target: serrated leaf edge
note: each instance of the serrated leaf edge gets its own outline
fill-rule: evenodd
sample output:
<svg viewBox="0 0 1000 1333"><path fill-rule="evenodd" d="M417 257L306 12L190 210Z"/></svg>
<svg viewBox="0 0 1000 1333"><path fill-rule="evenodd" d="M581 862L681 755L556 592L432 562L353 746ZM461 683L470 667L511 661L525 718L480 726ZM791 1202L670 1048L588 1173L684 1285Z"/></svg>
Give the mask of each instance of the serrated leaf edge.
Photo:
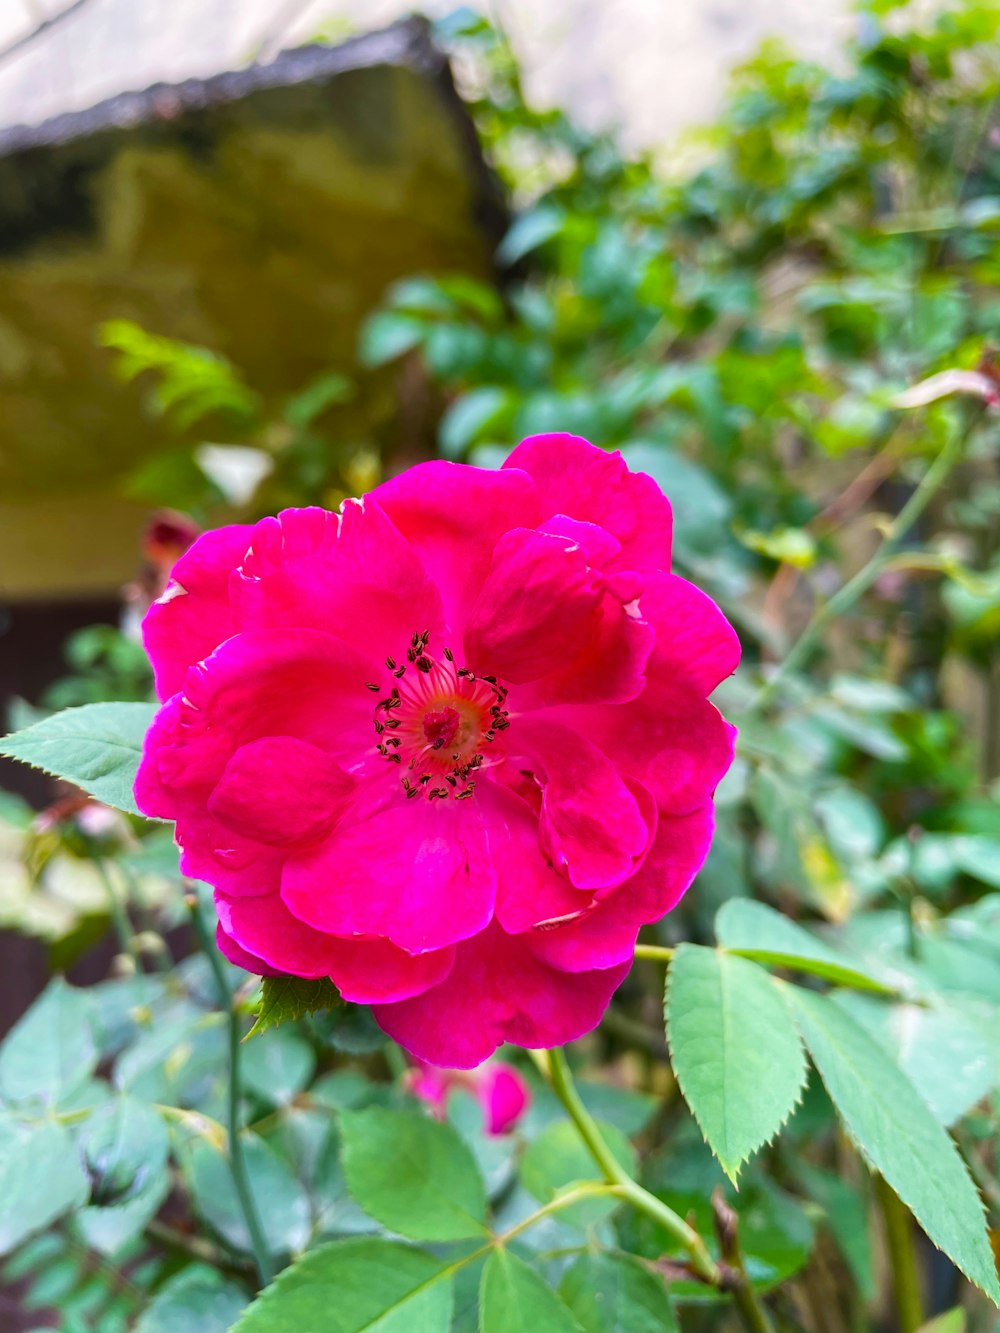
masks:
<svg viewBox="0 0 1000 1333"><path fill-rule="evenodd" d="M762 966L753 959L743 958L744 961L759 969L772 985L788 1013L798 1038L802 1057L802 1076L797 1093L784 1116L769 1137L733 1162L725 1161L706 1132L699 1113L690 1099L682 1078L674 1061L668 1014L669 996L672 982L673 966L668 969L665 981L663 1005L665 1032L670 1052L671 1067L686 1104L693 1115L704 1140L734 1188L739 1189L738 1175L741 1169L750 1159L774 1142L797 1109L801 1106L808 1083L809 1065L808 1050L791 1006L778 981ZM719 946L712 950L718 955L740 956Z"/></svg>

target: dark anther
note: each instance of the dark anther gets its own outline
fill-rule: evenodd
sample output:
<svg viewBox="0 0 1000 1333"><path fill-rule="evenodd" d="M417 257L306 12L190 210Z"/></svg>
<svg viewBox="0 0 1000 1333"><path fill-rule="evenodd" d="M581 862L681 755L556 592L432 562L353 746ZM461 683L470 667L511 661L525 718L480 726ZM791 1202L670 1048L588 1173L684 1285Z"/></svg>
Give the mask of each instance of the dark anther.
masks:
<svg viewBox="0 0 1000 1333"><path fill-rule="evenodd" d="M386 667L391 671L395 670L396 664L395 660L391 656L387 656L385 660Z"/></svg>
<svg viewBox="0 0 1000 1333"><path fill-rule="evenodd" d="M447 647L443 649L443 655L448 661L453 662L454 660L454 655L451 649Z"/></svg>
<svg viewBox="0 0 1000 1333"><path fill-rule="evenodd" d="M429 673L432 669L433 664L431 660L426 657L421 656L416 659L416 665L419 670L424 673Z"/></svg>
<svg viewBox="0 0 1000 1333"><path fill-rule="evenodd" d="M379 692L381 687L376 683L370 682L366 682L366 688L374 692Z"/></svg>

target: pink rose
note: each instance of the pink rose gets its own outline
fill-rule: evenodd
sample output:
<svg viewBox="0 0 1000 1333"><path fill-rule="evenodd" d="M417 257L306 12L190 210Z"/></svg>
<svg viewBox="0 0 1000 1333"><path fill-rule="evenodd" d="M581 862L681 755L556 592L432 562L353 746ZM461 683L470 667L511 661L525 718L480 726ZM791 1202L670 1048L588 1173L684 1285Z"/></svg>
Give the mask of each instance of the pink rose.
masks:
<svg viewBox="0 0 1000 1333"><path fill-rule="evenodd" d="M171 583L143 622L162 706L148 735L135 793L147 814L175 820L183 872L215 886L221 948L233 961L257 973L330 977L348 1001L370 1004L383 1029L422 1060L455 1067L476 1067L505 1040L532 1048L560 1045L594 1028L630 965L637 931L674 907L705 859L713 828L713 791L732 760L734 732L706 697L738 665L739 641L714 602L670 571L671 508L653 480L578 437L553 435L526 439L498 472L439 461L418 465L334 514L313 507L203 534L177 562Z"/></svg>
<svg viewBox="0 0 1000 1333"><path fill-rule="evenodd" d="M429 1105L438 1119L445 1119L448 1099L453 1090L465 1088L476 1097L482 1109L485 1131L491 1135L502 1135L511 1129L531 1103L530 1088L516 1068L500 1060L489 1060L471 1073L461 1073L420 1062L409 1074L407 1080L411 1092Z"/></svg>

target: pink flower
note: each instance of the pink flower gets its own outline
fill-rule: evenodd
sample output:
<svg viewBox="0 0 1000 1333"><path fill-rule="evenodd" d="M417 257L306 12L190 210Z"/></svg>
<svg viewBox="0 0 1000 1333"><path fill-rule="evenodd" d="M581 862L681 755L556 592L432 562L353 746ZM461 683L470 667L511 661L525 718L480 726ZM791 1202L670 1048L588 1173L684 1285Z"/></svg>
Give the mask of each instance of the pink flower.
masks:
<svg viewBox="0 0 1000 1333"><path fill-rule="evenodd" d="M516 1068L500 1060L489 1060L471 1073L460 1073L420 1062L410 1073L408 1083L414 1095L427 1103L439 1119L445 1119L448 1097L453 1090L465 1088L476 1096L482 1109L486 1132L491 1135L502 1135L511 1129L530 1104L531 1096L529 1087Z"/></svg>
<svg viewBox="0 0 1000 1333"><path fill-rule="evenodd" d="M637 930L673 908L704 861L713 828L712 792L732 760L734 733L706 696L738 664L739 642L714 602L670 570L671 511L655 482L579 438L555 434L524 440L498 472L439 461L418 465L335 514L310 508L206 533L178 560L171 585L145 618L144 634L163 704L147 737L135 795L147 814L175 820L184 872L215 887L221 948L234 962L259 973L330 977L348 1001L371 1004L383 1029L422 1060L455 1067L476 1067L504 1040L533 1048L560 1045L594 1028L630 966Z"/></svg>

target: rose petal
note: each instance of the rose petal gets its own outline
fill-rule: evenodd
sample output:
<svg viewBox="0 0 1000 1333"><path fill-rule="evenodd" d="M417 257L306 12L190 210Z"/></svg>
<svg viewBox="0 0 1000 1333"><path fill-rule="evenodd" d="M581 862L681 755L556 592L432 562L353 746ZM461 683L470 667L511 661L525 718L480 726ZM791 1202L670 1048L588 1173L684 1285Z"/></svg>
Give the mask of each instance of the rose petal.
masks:
<svg viewBox="0 0 1000 1333"><path fill-rule="evenodd" d="M269 844L282 845L312 839L331 825L341 813L356 783L327 753L310 744L288 736L265 736L238 749L229 761L207 804L210 814L241 835Z"/></svg>
<svg viewBox="0 0 1000 1333"><path fill-rule="evenodd" d="M446 979L417 997L394 1004L375 1006L373 1013L383 1030L419 1059L447 1067L474 1068L506 1041L533 1048L550 1048L574 1040L598 1025L612 994L630 969L628 963L609 969L574 974L548 968L531 953L522 936L511 937L495 925L457 947L454 967Z"/></svg>
<svg viewBox="0 0 1000 1333"><path fill-rule="evenodd" d="M479 797L487 819L492 857L497 877L496 918L507 933L514 935L544 923L575 918L590 910L594 899L593 892L574 887L565 876L557 873L539 847L538 815L525 801L493 784L482 784Z"/></svg>
<svg viewBox="0 0 1000 1333"><path fill-rule="evenodd" d="M719 782L731 765L734 753L736 728L727 723L716 708L685 681L660 679L650 680L640 698L615 707L603 705L552 708L538 714L585 735L606 754L618 771L638 779L654 796L662 813L680 815L696 810L710 800Z"/></svg>
<svg viewBox="0 0 1000 1333"><path fill-rule="evenodd" d="M492 563L467 624L464 641L467 660L477 672L488 671L515 685L534 680L565 665L580 654L597 625L604 593L602 576L590 568L580 546L569 537L517 528L503 535L495 548Z"/></svg>
<svg viewBox="0 0 1000 1333"><path fill-rule="evenodd" d="M603 598L582 652L541 680L530 685L525 696L525 705L538 708L553 704L584 703L624 703L637 698L645 687L647 662L655 640L655 631L642 618L638 603L629 595L629 605L623 605L618 588L612 585Z"/></svg>
<svg viewBox="0 0 1000 1333"><path fill-rule="evenodd" d="M413 957L384 940L339 939L307 927L290 913L278 895L238 899L219 894L215 897L221 925L229 937L277 971L307 978L329 976L345 1000L355 1003L391 1002L415 996L444 979L453 965L454 950L446 949Z"/></svg>
<svg viewBox="0 0 1000 1333"><path fill-rule="evenodd" d="M678 903L704 862L711 840L713 825L713 806L707 805L689 815L661 818L654 843L640 869L629 881L601 900L589 914L574 922L525 935L525 941L538 958L555 967L572 972L609 967L631 960L640 926L659 920Z"/></svg>
<svg viewBox="0 0 1000 1333"><path fill-rule="evenodd" d="M337 514L316 508L286 510L255 525L251 549L232 591L245 628L313 628L351 640L373 667L389 655L404 655L413 633L428 630L439 636L443 626L441 600L410 546L372 498L345 501Z"/></svg>
<svg viewBox="0 0 1000 1333"><path fill-rule="evenodd" d="M511 1066L496 1060L485 1065L479 1075L479 1099L484 1111L487 1134L500 1135L509 1131L531 1103L531 1095L529 1087L518 1071Z"/></svg>
<svg viewBox="0 0 1000 1333"><path fill-rule="evenodd" d="M630 472L620 453L609 453L574 435L548 434L529 437L515 448L502 467L523 470L535 481L544 518L561 513L601 526L621 543L621 553L609 563L609 569L670 569L672 518L670 504L654 480L645 474Z"/></svg>
<svg viewBox="0 0 1000 1333"><path fill-rule="evenodd" d="M521 472L483 469L442 461L433 461L417 465L373 490L370 498L378 503L416 552L424 568L440 592L453 634L460 634L484 580L497 542L511 528L535 525L541 516L532 480Z"/></svg>
<svg viewBox="0 0 1000 1333"><path fill-rule="evenodd" d="M740 661L741 646L735 631L714 601L688 581L676 575L650 574L645 578L639 601L642 616L655 630L655 641L646 668L648 674L663 672L672 677L686 679L698 691L707 695L724 679L735 671Z"/></svg>
<svg viewBox="0 0 1000 1333"><path fill-rule="evenodd" d="M399 793L388 806L361 822L353 822L348 815L316 851L290 860L283 876L282 895L291 913L314 928L338 935L379 935L413 954L442 948L483 930L492 917L497 883L482 815L474 801L430 800L424 795L410 802Z"/></svg>
<svg viewBox="0 0 1000 1333"><path fill-rule="evenodd" d="M248 549L253 529L251 525L232 525L201 534L175 564L166 591L150 608L144 620L142 630L144 645L152 663L157 694L160 699L167 699L181 688L188 668L208 655L222 642L236 632L238 624L229 600L230 579Z"/></svg>
<svg viewBox="0 0 1000 1333"><path fill-rule="evenodd" d="M216 929L216 946L231 963L251 973L264 977L273 977L282 975L278 970L270 968L265 962L243 948L230 936L223 929L220 923Z"/></svg>
<svg viewBox="0 0 1000 1333"><path fill-rule="evenodd" d="M607 889L629 878L648 846L653 832L644 821L638 802L611 761L579 731L563 726L549 715L538 713L519 718L511 742L526 759L514 758L517 767L532 769L542 791L539 829L540 847L555 867L578 889Z"/></svg>

